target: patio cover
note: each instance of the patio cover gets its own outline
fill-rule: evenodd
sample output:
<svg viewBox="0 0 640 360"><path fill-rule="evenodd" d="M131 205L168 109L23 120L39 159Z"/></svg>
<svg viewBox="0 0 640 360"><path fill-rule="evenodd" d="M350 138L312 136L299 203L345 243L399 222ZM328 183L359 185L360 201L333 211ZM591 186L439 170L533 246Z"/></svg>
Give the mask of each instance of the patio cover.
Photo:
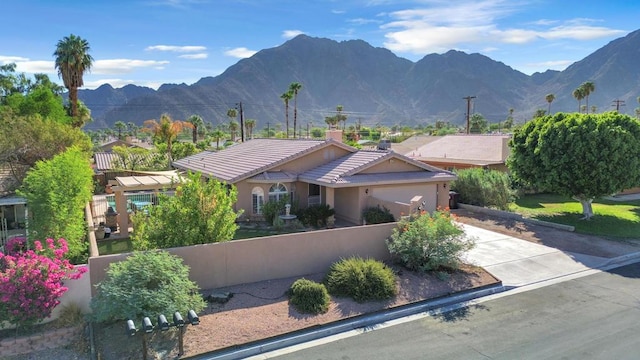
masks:
<svg viewBox="0 0 640 360"><path fill-rule="evenodd" d="M149 175L126 176L122 177L116 177L117 186L114 190L132 191L161 189L166 188L173 188L177 184L181 183L183 179L177 171L162 171L158 172L139 172L142 173L148 173Z"/></svg>

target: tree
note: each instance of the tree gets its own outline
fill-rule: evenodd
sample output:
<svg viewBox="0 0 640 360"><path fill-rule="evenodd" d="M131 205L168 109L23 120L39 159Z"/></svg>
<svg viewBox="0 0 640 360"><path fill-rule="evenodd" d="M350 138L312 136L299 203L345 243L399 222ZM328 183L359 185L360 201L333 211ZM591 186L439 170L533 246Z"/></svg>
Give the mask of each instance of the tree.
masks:
<svg viewBox="0 0 640 360"><path fill-rule="evenodd" d="M551 104L555 99L555 95L551 93L550 93L545 96L545 100L548 102L548 109L547 113L550 114L551 114Z"/></svg>
<svg viewBox="0 0 640 360"><path fill-rule="evenodd" d="M122 139L122 133L127 129L127 125L122 121L117 121L114 123L114 127L118 134L118 139Z"/></svg>
<svg viewBox="0 0 640 360"><path fill-rule="evenodd" d="M159 194L159 205L150 208L148 216L141 212L134 216L135 231L133 237L134 248L141 250L157 248L167 248L227 241L232 239L237 228L236 219L238 215L234 210L234 206L237 199L237 192L236 188L213 179L204 180L199 173L189 173L176 191L176 195L171 197ZM176 219L180 219L180 226L176 226Z"/></svg>
<svg viewBox="0 0 640 360"><path fill-rule="evenodd" d="M204 122L201 116L195 114L190 116L186 121L192 125L192 140L194 144L197 142L198 129L204 126Z"/></svg>
<svg viewBox="0 0 640 360"><path fill-rule="evenodd" d="M299 90L302 88L302 84L301 84L297 82L292 82L289 87L289 91L292 95L294 100L294 115L293 130L294 138L296 133L297 127L297 98Z"/></svg>
<svg viewBox="0 0 640 360"><path fill-rule="evenodd" d="M236 141L236 137L237 131L238 131L240 126L238 122L234 120L232 120L231 122L230 120L229 126L228 126L231 138L231 141L234 142Z"/></svg>
<svg viewBox="0 0 640 360"><path fill-rule="evenodd" d="M475 134L480 134L485 133L487 132L489 128L487 120L480 114L476 113L471 116L470 121L470 133Z"/></svg>
<svg viewBox="0 0 640 360"><path fill-rule="evenodd" d="M56 49L53 55L56 57L55 62L55 67L58 71L58 75L63 79L64 86L69 90L69 101L71 104L71 116L78 119L78 88L83 86L83 76L85 72L89 71L93 63L93 57L89 54L90 48L89 43L78 36L72 34L64 38L57 43Z"/></svg>
<svg viewBox="0 0 640 360"><path fill-rule="evenodd" d="M177 120L173 121L168 114L165 113L161 115L159 123L155 119L144 121L145 129L142 130L150 131L153 135L155 141L166 144L167 148L167 155L169 163L168 166L170 167L173 161L172 154L172 147L173 143L181 132L184 127L191 127L191 124Z"/></svg>
<svg viewBox="0 0 640 360"><path fill-rule="evenodd" d="M511 154L507 160L507 164L513 176L519 181L544 191L549 191L574 198L582 204L584 218L588 219L593 216L591 205L593 199L636 186L640 183L640 121L614 111L600 114L557 113L553 115L532 120L516 131L510 142Z"/></svg>
<svg viewBox="0 0 640 360"><path fill-rule="evenodd" d="M284 93L279 97L283 100L285 107L285 113L286 133L286 138L289 138L289 101L292 99L293 95L290 91L288 91Z"/></svg>
<svg viewBox="0 0 640 360"><path fill-rule="evenodd" d="M138 126L133 122L127 122L127 125L126 123L128 133L130 136L137 137Z"/></svg>
<svg viewBox="0 0 640 360"><path fill-rule="evenodd" d="M37 162L33 169L29 171L17 193L27 199L31 216L29 220L29 241L40 238L49 237L66 239L69 247L69 259L74 263L83 263L87 258L88 250L85 242L86 228L84 209L87 203L91 200L93 191L93 171L90 165L88 154L76 147L72 147L64 152L55 156L50 160Z"/></svg>
<svg viewBox="0 0 640 360"><path fill-rule="evenodd" d="M247 134L249 139L253 139L253 129L255 128L256 124L256 120L254 119L246 119L244 123Z"/></svg>
<svg viewBox="0 0 640 360"><path fill-rule="evenodd" d="M581 101L584 99L585 95L584 90L582 87L578 87L572 93L574 97L578 102L578 112L581 112Z"/></svg>
<svg viewBox="0 0 640 360"><path fill-rule="evenodd" d="M226 134L220 129L219 128L215 130L209 135L216 141L216 149L219 150L220 148L220 140L224 138Z"/></svg>
<svg viewBox="0 0 640 360"><path fill-rule="evenodd" d="M116 156L116 158L111 165L115 170L156 170L153 166L151 152L147 149L139 147L119 146L113 146L112 151Z"/></svg>
<svg viewBox="0 0 640 360"><path fill-rule="evenodd" d="M582 88L586 104L586 108L588 112L589 106L589 95L595 91L595 86L593 82L591 81L587 81L583 83L582 83L580 87Z"/></svg>
<svg viewBox="0 0 640 360"><path fill-rule="evenodd" d="M105 322L130 319L135 320L162 314L168 317L178 310L183 315L193 309L196 313L204 309L206 305L199 291L197 284L189 279L189 267L183 263L182 259L165 251L150 251L148 252L135 252L123 261L111 263L106 273L106 278L97 285L97 294L91 299L92 316L96 322Z"/></svg>
<svg viewBox="0 0 640 360"><path fill-rule="evenodd" d="M543 109L537 109L534 114L533 117L534 118L544 117L546 115L546 111Z"/></svg>

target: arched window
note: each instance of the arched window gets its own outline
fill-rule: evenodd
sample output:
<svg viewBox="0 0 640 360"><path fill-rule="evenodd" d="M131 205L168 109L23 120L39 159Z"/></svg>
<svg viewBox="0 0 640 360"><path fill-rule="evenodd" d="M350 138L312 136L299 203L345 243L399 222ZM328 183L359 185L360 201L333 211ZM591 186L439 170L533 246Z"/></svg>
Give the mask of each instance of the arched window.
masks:
<svg viewBox="0 0 640 360"><path fill-rule="evenodd" d="M269 201L278 201L283 198L287 195L287 190L286 186L280 183L279 183L272 185L269 190Z"/></svg>
<svg viewBox="0 0 640 360"><path fill-rule="evenodd" d="M258 187L254 187L252 190L252 202L253 214L262 214L262 209L264 202L264 192L262 188Z"/></svg>

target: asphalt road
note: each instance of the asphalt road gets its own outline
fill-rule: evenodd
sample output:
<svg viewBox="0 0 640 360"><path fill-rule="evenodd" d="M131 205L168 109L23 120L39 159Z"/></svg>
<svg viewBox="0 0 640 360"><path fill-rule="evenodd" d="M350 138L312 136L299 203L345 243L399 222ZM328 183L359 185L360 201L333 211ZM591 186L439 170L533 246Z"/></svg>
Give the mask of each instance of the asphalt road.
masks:
<svg viewBox="0 0 640 360"><path fill-rule="evenodd" d="M311 360L322 359L350 360L389 359L618 359L640 359L640 262L616 269L492 300L473 306L438 315L387 327L273 358L278 360L299 359Z"/></svg>

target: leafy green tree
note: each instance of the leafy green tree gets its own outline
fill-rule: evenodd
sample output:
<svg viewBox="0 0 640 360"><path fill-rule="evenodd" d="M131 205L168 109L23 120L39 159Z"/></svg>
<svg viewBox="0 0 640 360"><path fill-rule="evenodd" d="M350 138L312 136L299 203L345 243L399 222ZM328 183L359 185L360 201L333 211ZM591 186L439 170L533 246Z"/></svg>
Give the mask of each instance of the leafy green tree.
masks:
<svg viewBox="0 0 640 360"><path fill-rule="evenodd" d="M609 112L598 114L559 113L530 121L517 130L510 142L511 154L507 160L507 164L516 180L542 190L573 197L582 204L584 218L588 219L593 216L591 204L593 199L636 186L640 184L640 123L637 119L615 112Z"/></svg>
<svg viewBox="0 0 640 360"><path fill-rule="evenodd" d="M122 135L125 130L126 132L127 126L124 121L117 121L114 123L114 127L118 134L118 139L122 139L123 137Z"/></svg>
<svg viewBox="0 0 640 360"><path fill-rule="evenodd" d="M39 115L52 121L55 121L60 123L71 124L71 119L68 115L64 107L62 98L56 94L49 88L43 86L35 88L26 94L19 93L15 93L9 96L5 101L5 106L11 108L14 114L20 116L28 116Z"/></svg>
<svg viewBox="0 0 640 360"><path fill-rule="evenodd" d="M489 126L487 121L481 114L477 113L476 113L471 116L470 121L470 133L475 134L480 134L488 132Z"/></svg>
<svg viewBox="0 0 640 360"><path fill-rule="evenodd" d="M86 228L83 210L92 197L93 183L93 173L87 153L76 147L72 147L64 152L55 156L50 160L37 162L33 169L29 171L20 188L18 194L26 198L31 215L29 222L29 241L48 237L57 239L62 238L66 239L69 249L68 258L74 263L81 263L87 260L88 249L85 244Z"/></svg>
<svg viewBox="0 0 640 360"><path fill-rule="evenodd" d="M150 208L148 216L141 212L134 216L135 231L133 235L133 245L138 250L143 250L155 248L167 248L228 241L232 239L237 228L236 219L238 215L233 208L237 198L237 191L235 187L229 187L225 184L214 179L204 180L199 173L189 173L176 191L176 195L171 197L159 195L159 205Z"/></svg>
<svg viewBox="0 0 640 360"><path fill-rule="evenodd" d="M91 299L92 316L96 322L106 322L131 319L135 321L147 316L153 318L162 313L169 318L174 312L178 311L185 316L189 310L193 309L197 313L204 309L206 305L199 291L197 284L189 279L189 267L183 263L182 259L165 251L151 251L147 252L135 252L124 261L111 263L107 271L105 280L97 285L97 295Z"/></svg>
<svg viewBox="0 0 640 360"><path fill-rule="evenodd" d="M78 88L83 86L83 76L85 72L89 71L93 64L93 57L89 54L90 48L89 43L85 40L78 36L72 34L64 38L57 43L55 51L53 55L56 57L55 62L55 67L58 71L59 76L63 79L64 86L69 90L69 101L71 105L71 114L74 119L79 118L78 107ZM74 127L81 127L84 123L74 122Z"/></svg>
<svg viewBox="0 0 640 360"><path fill-rule="evenodd" d="M168 164L169 168L173 161L172 154L172 147L178 136L185 127L191 127L191 124L177 120L172 120L169 114L165 113L161 115L159 122L154 119L145 121L144 123L145 127L143 130L153 133L154 141L161 143L166 144L166 152L168 159Z"/></svg>
<svg viewBox="0 0 640 360"><path fill-rule="evenodd" d="M144 148L124 146L114 146L111 151L117 156L112 165L116 170L161 170L154 168L152 161L151 151Z"/></svg>
<svg viewBox="0 0 640 360"><path fill-rule="evenodd" d="M134 122L127 122L126 127L127 125L127 131L130 136L137 137L137 132L139 128Z"/></svg>
<svg viewBox="0 0 640 360"><path fill-rule="evenodd" d="M294 113L293 130L294 138L296 133L297 127L297 99L298 93L301 89L303 85L297 82L292 82L289 86L289 91L292 95L294 100Z"/></svg>

